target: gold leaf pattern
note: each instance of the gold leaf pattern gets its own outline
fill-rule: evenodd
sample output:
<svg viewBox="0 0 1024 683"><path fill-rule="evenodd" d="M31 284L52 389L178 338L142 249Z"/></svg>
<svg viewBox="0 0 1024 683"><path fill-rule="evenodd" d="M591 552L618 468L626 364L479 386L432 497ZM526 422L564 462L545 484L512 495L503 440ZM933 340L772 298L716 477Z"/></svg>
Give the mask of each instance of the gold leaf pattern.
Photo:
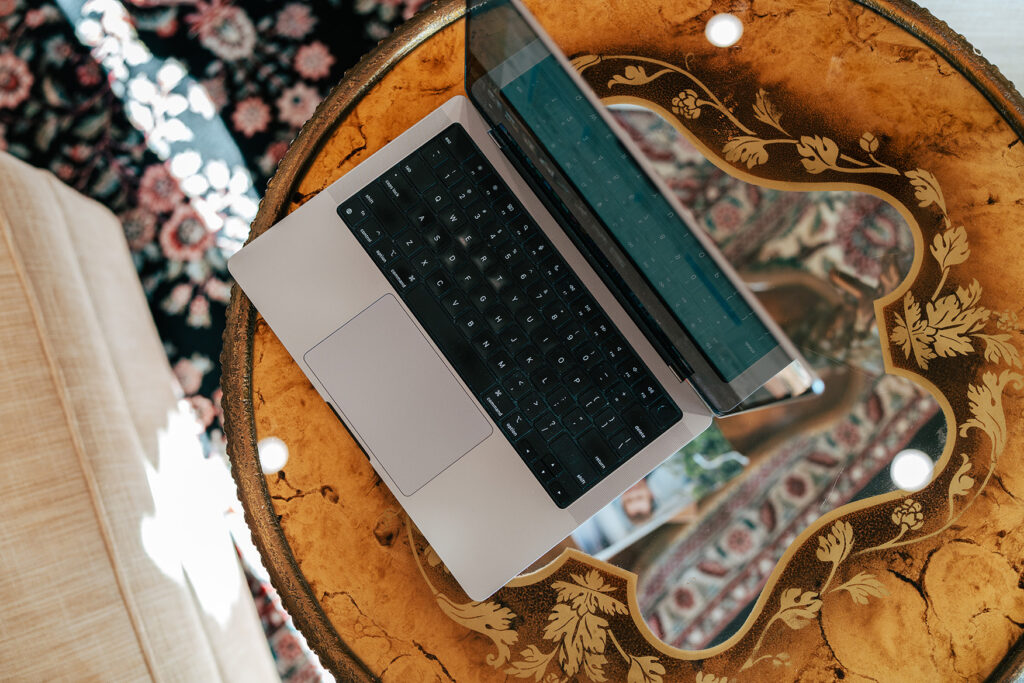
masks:
<svg viewBox="0 0 1024 683"><path fill-rule="evenodd" d="M634 86L639 86L647 83L670 71L669 69L663 69L651 75L647 74L645 69L641 66L630 65L625 67L624 74L613 76L606 86L610 88L614 85L620 84Z"/></svg>
<svg viewBox="0 0 1024 683"><path fill-rule="evenodd" d="M872 154L878 150L879 142L875 136L869 132L864 132L859 140L860 147L867 153Z"/></svg>
<svg viewBox="0 0 1024 683"><path fill-rule="evenodd" d="M983 334L979 334L976 336L984 342L984 357L987 362L996 363L1004 362L1015 367L1022 367L1022 363L1020 353L1014 345L1010 343L1011 335L1007 334L997 334L993 335Z"/></svg>
<svg viewBox="0 0 1024 683"><path fill-rule="evenodd" d="M828 533L819 537L819 547L817 551L818 560L839 564L848 556L853 545L853 528L847 521L839 520L832 527Z"/></svg>
<svg viewBox="0 0 1024 683"><path fill-rule="evenodd" d="M943 195L938 182L934 175L927 171L919 168L915 170L904 173L910 180L911 184L915 191L915 197L918 199L920 207L926 207L934 203L939 207L944 216L947 212Z"/></svg>
<svg viewBox="0 0 1024 683"><path fill-rule="evenodd" d="M901 527L901 534L907 530L915 530L921 527L923 524L924 517L921 504L913 499L907 498L895 507L891 515L891 519L894 524Z"/></svg>
<svg viewBox="0 0 1024 683"><path fill-rule="evenodd" d="M860 572L843 584L834 589L833 592L843 590L847 591L855 603L863 605L868 604L870 596L882 598L888 595L888 591L874 575L866 572Z"/></svg>
<svg viewBox="0 0 1024 683"><path fill-rule="evenodd" d="M780 611L776 616L783 621L786 625L795 630L801 629L814 620L820 609L822 602L815 591L802 591L798 588L790 588L783 592L780 601Z"/></svg>
<svg viewBox="0 0 1024 683"><path fill-rule="evenodd" d="M966 453L961 453L962 464L951 480L949 486L949 492L950 498L964 495L974 486L974 479L966 473L970 471L972 465Z"/></svg>
<svg viewBox="0 0 1024 683"><path fill-rule="evenodd" d="M443 594L437 594L437 603L444 613L451 619L468 629L488 637L498 649L497 655L491 654L487 655L487 663L491 666L498 668L511 658L510 646L518 640L518 634L510 626L511 622L516 616L510 609L500 606L493 602L485 602L455 603Z"/></svg>
<svg viewBox="0 0 1024 683"><path fill-rule="evenodd" d="M507 674L520 678L534 677L535 681L540 681L557 649L553 649L550 653L544 654L536 645L530 645L520 653L520 659L511 663L510 667L505 670Z"/></svg>
<svg viewBox="0 0 1024 683"><path fill-rule="evenodd" d="M765 89L762 88L758 90L755 103L753 107L755 118L779 130L785 134L789 134L781 127L781 114L779 111L769 99Z"/></svg>
<svg viewBox="0 0 1024 683"><path fill-rule="evenodd" d="M892 342L902 347L906 357L910 358L912 354L919 366L923 369L927 369L929 360L936 356L930 345L934 338L933 333L921 316L920 307L914 298L912 292L908 291L904 298L904 316L895 315L895 326L891 335Z"/></svg>
<svg viewBox="0 0 1024 683"><path fill-rule="evenodd" d="M1002 405L1002 394L1006 384L1012 384L1019 388L1024 377L1017 373L1007 370L997 375L991 371L983 374L981 385L969 385L967 392L967 396L972 417L960 426L959 433L961 437L965 437L971 428L978 428L989 437L993 446L993 458L997 460L1005 445L1006 435L1005 415Z"/></svg>
<svg viewBox="0 0 1024 683"><path fill-rule="evenodd" d="M765 141L759 138L751 136L736 136L729 139L723 147L723 152L727 161L735 162L740 161L745 163L748 169L767 162L769 158L768 152L765 148Z"/></svg>
<svg viewBox="0 0 1024 683"><path fill-rule="evenodd" d="M951 228L935 235L930 251L942 270L964 263L969 256L970 252L965 228L960 226L955 228Z"/></svg>
<svg viewBox="0 0 1024 683"><path fill-rule="evenodd" d="M570 60L570 64L577 72L581 73L587 68L603 61L601 56L590 54L583 54L585 55L580 55Z"/></svg>
<svg viewBox="0 0 1024 683"><path fill-rule="evenodd" d="M628 614L628 609L625 604L607 594L615 590L613 586L606 584L598 571L592 569L584 578L576 574L571 575L574 583L559 581L553 583L551 587L556 590L559 602L569 603L573 610L582 613L595 612L599 611L608 614Z"/></svg>
<svg viewBox="0 0 1024 683"><path fill-rule="evenodd" d="M678 115L682 115L684 118L693 120L699 118L701 111L700 106L705 103L700 99L697 92L692 89L687 89L673 98L671 105L672 111Z"/></svg>
<svg viewBox="0 0 1024 683"><path fill-rule="evenodd" d="M727 677L723 676L718 676L710 673L698 672L694 683L729 683Z"/></svg>
<svg viewBox="0 0 1024 683"><path fill-rule="evenodd" d="M972 342L967 335L980 329L988 320L990 315L987 309L981 307L973 308L981 296L981 287L975 279L969 288L960 287L955 294L948 295L926 305L926 317L934 340L933 349L938 356L948 357L959 354L968 354L974 351Z"/></svg>
<svg viewBox="0 0 1024 683"><path fill-rule="evenodd" d="M802 136L796 148L798 153L802 156L801 162L809 173L818 174L828 169L836 167L839 155L839 148L833 140L815 135L816 136Z"/></svg>
<svg viewBox="0 0 1024 683"><path fill-rule="evenodd" d="M627 683L662 683L663 679L662 677L666 671L664 666L660 663L656 657L647 656L645 657L636 657L630 656Z"/></svg>

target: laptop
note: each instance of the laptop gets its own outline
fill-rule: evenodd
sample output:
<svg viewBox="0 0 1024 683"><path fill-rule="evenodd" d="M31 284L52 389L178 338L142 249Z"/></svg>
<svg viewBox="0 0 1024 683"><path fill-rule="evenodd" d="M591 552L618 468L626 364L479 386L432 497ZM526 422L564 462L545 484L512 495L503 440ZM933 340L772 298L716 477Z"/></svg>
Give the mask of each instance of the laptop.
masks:
<svg viewBox="0 0 1024 683"><path fill-rule="evenodd" d="M320 394L357 441L374 468L471 599L484 600L644 475L773 377L796 372L795 392L812 386L814 375L693 220L652 172L536 21L517 0L471 3L467 18L466 93L451 99L238 252L228 263L231 273Z"/></svg>

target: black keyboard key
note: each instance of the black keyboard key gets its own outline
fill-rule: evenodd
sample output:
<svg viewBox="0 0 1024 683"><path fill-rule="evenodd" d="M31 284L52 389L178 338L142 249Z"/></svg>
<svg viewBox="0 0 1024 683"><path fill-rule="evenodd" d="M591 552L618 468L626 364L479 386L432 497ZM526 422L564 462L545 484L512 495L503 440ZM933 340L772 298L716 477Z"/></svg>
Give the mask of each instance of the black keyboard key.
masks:
<svg viewBox="0 0 1024 683"><path fill-rule="evenodd" d="M519 211L519 204L509 195L503 193L493 200L492 205L498 216L500 221L508 223L518 215Z"/></svg>
<svg viewBox="0 0 1024 683"><path fill-rule="evenodd" d="M529 467L536 477L542 484L548 482L556 475L556 471L550 467L550 459L539 458L528 463ZM559 471L562 469L559 466Z"/></svg>
<svg viewBox="0 0 1024 683"><path fill-rule="evenodd" d="M594 483L597 474L586 457L569 436L564 433L551 442L551 451L559 461L562 466L572 477L580 488L585 490Z"/></svg>
<svg viewBox="0 0 1024 683"><path fill-rule="evenodd" d="M404 260L396 260L390 266L388 272L389 279L394 287L400 292L404 292L419 283L419 276L408 262Z"/></svg>
<svg viewBox="0 0 1024 683"><path fill-rule="evenodd" d="M499 266L487 272L484 279L487 283L496 293L500 293L509 289L513 282L505 270Z"/></svg>
<svg viewBox="0 0 1024 683"><path fill-rule="evenodd" d="M523 216L507 222L513 236L522 242L524 242L535 234L540 234L541 232L534 222L526 216Z"/></svg>
<svg viewBox="0 0 1024 683"><path fill-rule="evenodd" d="M465 176L460 165L451 160L447 160L437 167L435 172L443 185L447 188L451 187L462 180Z"/></svg>
<svg viewBox="0 0 1024 683"><path fill-rule="evenodd" d="M603 314L598 313L586 323L586 327L594 341L601 342L611 335L615 333L610 323Z"/></svg>
<svg viewBox="0 0 1024 683"><path fill-rule="evenodd" d="M632 354L625 342L622 338L616 336L605 340L601 345L603 351L608 360L616 364L623 362L632 358Z"/></svg>
<svg viewBox="0 0 1024 683"><path fill-rule="evenodd" d="M641 444L645 444L652 440L655 433L653 424L646 412L642 407L636 405L626 409L622 414L623 419L629 432L638 439Z"/></svg>
<svg viewBox="0 0 1024 683"><path fill-rule="evenodd" d="M570 348L574 347L584 342L589 341L589 336L576 324L573 322L559 330L559 334L561 343Z"/></svg>
<svg viewBox="0 0 1024 683"><path fill-rule="evenodd" d="M543 359L540 355L536 348L531 347L522 351L516 355L516 362L518 367L528 373L537 369L543 363Z"/></svg>
<svg viewBox="0 0 1024 683"><path fill-rule="evenodd" d="M555 370L560 373L565 373L568 369L574 365L573 359L567 351L563 347L555 350L547 356L548 361Z"/></svg>
<svg viewBox="0 0 1024 683"><path fill-rule="evenodd" d="M526 292L532 303L538 308L542 308L550 304L560 303L553 288L547 282L537 282L527 287Z"/></svg>
<svg viewBox="0 0 1024 683"><path fill-rule="evenodd" d="M553 252L553 249L548 241L541 235L539 231L535 231L529 238L524 241L524 247L528 255L534 260L539 262Z"/></svg>
<svg viewBox="0 0 1024 683"><path fill-rule="evenodd" d="M497 339L488 331L485 329L471 340L472 345L482 357L487 358L501 349Z"/></svg>
<svg viewBox="0 0 1024 683"><path fill-rule="evenodd" d="M522 249L513 242L509 241L496 250L497 257L500 263L508 267L513 267L521 261L524 257Z"/></svg>
<svg viewBox="0 0 1024 683"><path fill-rule="evenodd" d="M489 174L480 180L478 186L483 196L486 200L490 201L497 197L503 190L503 185L492 175Z"/></svg>
<svg viewBox="0 0 1024 683"><path fill-rule="evenodd" d="M477 394L488 388L493 382L492 376L483 360L478 357L469 343L448 317L443 309L425 288L418 287L410 290L405 297L406 303L466 383L470 390Z"/></svg>
<svg viewBox="0 0 1024 683"><path fill-rule="evenodd" d="M626 383L632 385L642 380L645 373L642 366L639 361L634 358L617 366L618 376Z"/></svg>
<svg viewBox="0 0 1024 683"><path fill-rule="evenodd" d="M556 329L567 323L571 319L570 315L564 306L560 303L555 303L549 305L543 309L542 313L547 323L555 327Z"/></svg>
<svg viewBox="0 0 1024 683"><path fill-rule="evenodd" d="M486 360L494 374L501 378L508 374L515 368L511 357L505 351L498 351Z"/></svg>
<svg viewBox="0 0 1024 683"><path fill-rule="evenodd" d="M533 309L522 309L515 317L516 320L522 327L528 335L532 335L544 325L544 320L541 314Z"/></svg>
<svg viewBox="0 0 1024 683"><path fill-rule="evenodd" d="M479 236L474 228L468 224L464 224L463 226L455 230L452 234L455 243L465 250L475 247L480 240Z"/></svg>
<svg viewBox="0 0 1024 683"><path fill-rule="evenodd" d="M495 231L493 227L494 211L484 203L479 202L466 209L466 214L471 225L478 229L485 238L491 233ZM507 231L502 228L501 232L507 239ZM498 238L497 233L493 237Z"/></svg>
<svg viewBox="0 0 1024 683"><path fill-rule="evenodd" d="M563 300L571 300L583 292L582 286L576 278L572 275L568 275L559 280L555 287L557 293Z"/></svg>
<svg viewBox="0 0 1024 683"><path fill-rule="evenodd" d="M603 410L608 404L605 398L597 389L591 387L580 393L578 399L579 405L591 416L595 415Z"/></svg>
<svg viewBox="0 0 1024 683"><path fill-rule="evenodd" d="M465 311L470 310L467 296L461 292L453 291L442 298L441 302L444 308L453 319Z"/></svg>
<svg viewBox="0 0 1024 683"><path fill-rule="evenodd" d="M479 272L467 265L461 264L457 270L455 278L460 287L464 290L473 294L478 298L486 295L486 300L476 304L482 306L488 303L492 300L491 294L485 291L481 285L483 280Z"/></svg>
<svg viewBox="0 0 1024 683"><path fill-rule="evenodd" d="M419 158L414 155L409 157L399 165L401 169L418 192L422 193L434 184L436 181L430 167L429 163L424 160Z"/></svg>
<svg viewBox="0 0 1024 683"><path fill-rule="evenodd" d="M605 390L605 394L613 410L620 411L624 410L626 407L635 403L635 398L630 390L622 382L618 382Z"/></svg>
<svg viewBox="0 0 1024 683"><path fill-rule="evenodd" d="M656 400L663 396L661 388L648 376L640 378L642 379L633 385L633 390L640 402L646 406L651 404Z"/></svg>
<svg viewBox="0 0 1024 683"><path fill-rule="evenodd" d="M465 178L451 188L451 192L454 202L462 207L468 207L476 201L478 197L478 192L471 178Z"/></svg>
<svg viewBox="0 0 1024 683"><path fill-rule="evenodd" d="M358 196L371 215L377 217L386 231L391 232L395 230L395 224L399 228L403 227L404 217L395 205L388 199L384 187L377 183L372 183L361 191Z"/></svg>
<svg viewBox="0 0 1024 683"><path fill-rule="evenodd" d="M640 448L639 442L628 432L623 430L610 437L609 441L620 460L624 460L637 452Z"/></svg>
<svg viewBox="0 0 1024 683"><path fill-rule="evenodd" d="M423 242L418 235L411 230L406 230L395 238L395 242L402 252L407 256L412 256L424 246Z"/></svg>
<svg viewBox="0 0 1024 683"><path fill-rule="evenodd" d="M539 273L534 265L526 260L520 262L513 267L509 268L509 272L514 282L516 282L520 288L526 288L538 281Z"/></svg>
<svg viewBox="0 0 1024 683"><path fill-rule="evenodd" d="M372 248L372 255L379 266L386 267L401 255L400 251L397 248L389 239L385 238L378 241Z"/></svg>
<svg viewBox="0 0 1024 683"><path fill-rule="evenodd" d="M499 336L502 342L508 350L510 354L517 355L527 349L529 342L529 338L521 328L513 325L504 329Z"/></svg>
<svg viewBox="0 0 1024 683"><path fill-rule="evenodd" d="M535 330L530 335L533 341L538 347L542 353L547 353L558 347L560 343L559 337L548 326L544 325Z"/></svg>
<svg viewBox="0 0 1024 683"><path fill-rule="evenodd" d="M350 228L357 225L370 216L370 213L357 195L347 200L337 207L337 212L339 216Z"/></svg>
<svg viewBox="0 0 1024 683"><path fill-rule="evenodd" d="M545 365L530 375L531 379L535 387L543 391L551 389L558 384L557 374L548 366Z"/></svg>
<svg viewBox="0 0 1024 683"><path fill-rule="evenodd" d="M427 277L425 281L428 287L435 297L440 298L448 293L454 285L449 275L441 270L436 270Z"/></svg>
<svg viewBox="0 0 1024 683"><path fill-rule="evenodd" d="M493 252L485 248L480 248L470 254L470 259L479 271L484 272L496 265L497 261Z"/></svg>
<svg viewBox="0 0 1024 683"><path fill-rule="evenodd" d="M534 421L534 427L538 434L546 440L550 441L559 435L562 431L560 423L556 417L549 412L545 412Z"/></svg>
<svg viewBox="0 0 1024 683"><path fill-rule="evenodd" d="M462 263L463 257L459 249L453 245L450 245L443 249L439 255L439 259L443 266L453 273Z"/></svg>
<svg viewBox="0 0 1024 683"><path fill-rule="evenodd" d="M577 365L566 368L563 378L564 383L572 391L576 393L582 392L584 388L592 386L587 375L583 369Z"/></svg>
<svg viewBox="0 0 1024 683"><path fill-rule="evenodd" d="M505 308L500 306L491 306L486 310L484 315L487 323L496 334L499 334L511 324L511 316Z"/></svg>
<svg viewBox="0 0 1024 683"><path fill-rule="evenodd" d="M489 176L490 167L483 159L482 157L474 155L463 163L463 168L468 177L475 183L479 183L484 177Z"/></svg>
<svg viewBox="0 0 1024 683"><path fill-rule="evenodd" d="M534 392L518 402L518 406L528 420L532 421L541 416L547 408L545 403L540 395Z"/></svg>
<svg viewBox="0 0 1024 683"><path fill-rule="evenodd" d="M616 373L608 363L600 363L590 369L590 374L591 378L599 388L603 390L608 388L617 381Z"/></svg>
<svg viewBox="0 0 1024 683"><path fill-rule="evenodd" d="M432 190L424 195L428 206L436 215L440 215L445 210L450 201L450 197L446 189L435 186Z"/></svg>
<svg viewBox="0 0 1024 683"><path fill-rule="evenodd" d="M545 489L548 493L552 500L559 508L564 509L574 500L578 497L578 488L573 481L571 476L565 471L558 475L550 482L545 485Z"/></svg>
<svg viewBox="0 0 1024 683"><path fill-rule="evenodd" d="M502 381L509 395L513 400L519 400L531 391L532 387L529 381L523 373L517 371Z"/></svg>
<svg viewBox="0 0 1024 683"><path fill-rule="evenodd" d="M540 265L540 270L544 277L551 281L558 279L564 274L568 272L568 267L564 261L559 257L550 257Z"/></svg>
<svg viewBox="0 0 1024 683"><path fill-rule="evenodd" d="M419 196L400 167L395 167L384 176L383 183L388 195L395 204L402 210L406 210L412 207L418 201Z"/></svg>
<svg viewBox="0 0 1024 683"><path fill-rule="evenodd" d="M503 225L491 223L481 228L481 233L489 246L496 249L510 239L508 230Z"/></svg>
<svg viewBox="0 0 1024 683"><path fill-rule="evenodd" d="M424 240L430 247L436 251L443 251L447 249L451 243L451 239L446 231L439 225L433 225L425 230L423 234Z"/></svg>
<svg viewBox="0 0 1024 683"><path fill-rule="evenodd" d="M547 399L552 411L559 415L564 415L571 411L575 405L575 401L573 400L572 396L564 387L558 386L547 394Z"/></svg>
<svg viewBox="0 0 1024 683"><path fill-rule="evenodd" d="M563 419L563 423L568 431L574 436L578 436L581 432L590 426L590 420L586 414L578 408L575 408L566 415Z"/></svg>
<svg viewBox="0 0 1024 683"><path fill-rule="evenodd" d="M470 300L477 309L483 311L494 303L496 299L494 295L491 291L484 287L479 286L479 276L477 274L473 281L477 286L472 289L469 293ZM460 284L468 286L471 282L461 280L466 275L460 275ZM466 271L467 275L474 271Z"/></svg>
<svg viewBox="0 0 1024 683"><path fill-rule="evenodd" d="M446 227L449 231L453 235L465 225L467 224L467 220L461 210L453 206L448 206L438 213L438 218L441 224Z"/></svg>
<svg viewBox="0 0 1024 683"><path fill-rule="evenodd" d="M426 161L435 167L447 161L451 161L450 155L447 150L447 148L439 137L433 139L424 146L422 150L422 154Z"/></svg>
<svg viewBox="0 0 1024 683"><path fill-rule="evenodd" d="M581 320L587 320L598 311L596 304L589 296L584 295L570 302L569 307L576 317Z"/></svg>
<svg viewBox="0 0 1024 683"><path fill-rule="evenodd" d="M376 218L370 218L358 226L356 233L365 246L373 245L378 240L384 237L385 233Z"/></svg>
<svg viewBox="0 0 1024 683"><path fill-rule="evenodd" d="M458 124L454 124L446 129L441 136L441 140L448 150L451 157L459 161L463 161L472 157L477 154L475 146L470 139L465 131Z"/></svg>
<svg viewBox="0 0 1024 683"><path fill-rule="evenodd" d="M498 386L491 389L485 393L483 402L487 407L495 419L499 419L511 412L515 408L515 404L508 396L506 392L502 387Z"/></svg>
<svg viewBox="0 0 1024 683"><path fill-rule="evenodd" d="M549 450L546 443L534 432L528 431L515 443L515 447L521 458L528 463L538 460L545 457Z"/></svg>
<svg viewBox="0 0 1024 683"><path fill-rule="evenodd" d="M654 421L657 426L662 429L666 429L677 422L682 416L681 412L668 398L662 397L655 402L648 410Z"/></svg>
<svg viewBox="0 0 1024 683"><path fill-rule="evenodd" d="M474 311L470 310L457 318L456 323L459 328L466 337L471 339L477 336L484 328L484 326L478 314Z"/></svg>
<svg viewBox="0 0 1024 683"><path fill-rule="evenodd" d="M524 434L529 430L529 424L520 413L515 412L502 419L499 423L503 432L507 435L509 439L514 441Z"/></svg>
<svg viewBox="0 0 1024 683"><path fill-rule="evenodd" d="M573 349L573 354L575 358L586 370L590 371L602 363L602 356L596 346L585 342L584 344Z"/></svg>
<svg viewBox="0 0 1024 683"><path fill-rule="evenodd" d="M621 458L612 448L601 434L595 430L591 429L578 437L577 441L580 449L588 459L595 471L602 475L614 468Z"/></svg>
<svg viewBox="0 0 1024 683"><path fill-rule="evenodd" d="M625 423L619 414L613 410L609 409L602 412L594 418L594 423L601 432L607 437L617 433L625 428Z"/></svg>
<svg viewBox="0 0 1024 683"><path fill-rule="evenodd" d="M414 269L419 273L421 277L425 279L436 268L437 264L436 258L433 254L423 251L416 255L412 261Z"/></svg>

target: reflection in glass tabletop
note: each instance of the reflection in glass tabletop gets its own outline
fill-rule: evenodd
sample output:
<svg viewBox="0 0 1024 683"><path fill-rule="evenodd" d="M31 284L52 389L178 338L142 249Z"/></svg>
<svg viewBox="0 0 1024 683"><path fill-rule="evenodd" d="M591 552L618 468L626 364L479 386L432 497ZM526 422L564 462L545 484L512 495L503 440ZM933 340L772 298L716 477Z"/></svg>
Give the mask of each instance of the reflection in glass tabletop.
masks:
<svg viewBox="0 0 1024 683"><path fill-rule="evenodd" d="M909 270L913 257L913 239L899 212L880 198L855 192L789 192L756 187L726 174L704 158L680 133L653 112L619 107L615 114L683 202L700 217L705 228L826 383L823 394L721 420L573 533L570 543L639 575L638 597L641 611L654 633L673 646L698 650L724 641L742 625L780 556L799 533L818 517L844 504L895 489L922 487L945 442L945 423L937 403L924 389L901 377L885 374L872 301L895 288Z"/></svg>

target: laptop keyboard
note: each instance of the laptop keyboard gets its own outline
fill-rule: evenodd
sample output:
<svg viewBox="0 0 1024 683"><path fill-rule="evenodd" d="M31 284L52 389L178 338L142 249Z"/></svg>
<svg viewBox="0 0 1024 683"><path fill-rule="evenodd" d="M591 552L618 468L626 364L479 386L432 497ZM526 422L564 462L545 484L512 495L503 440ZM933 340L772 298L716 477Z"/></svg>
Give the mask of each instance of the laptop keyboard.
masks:
<svg viewBox="0 0 1024 683"><path fill-rule="evenodd" d="M483 404L555 503L563 509L681 418L681 413L634 353L459 124L453 124L338 207L339 214L478 400Z"/></svg>

